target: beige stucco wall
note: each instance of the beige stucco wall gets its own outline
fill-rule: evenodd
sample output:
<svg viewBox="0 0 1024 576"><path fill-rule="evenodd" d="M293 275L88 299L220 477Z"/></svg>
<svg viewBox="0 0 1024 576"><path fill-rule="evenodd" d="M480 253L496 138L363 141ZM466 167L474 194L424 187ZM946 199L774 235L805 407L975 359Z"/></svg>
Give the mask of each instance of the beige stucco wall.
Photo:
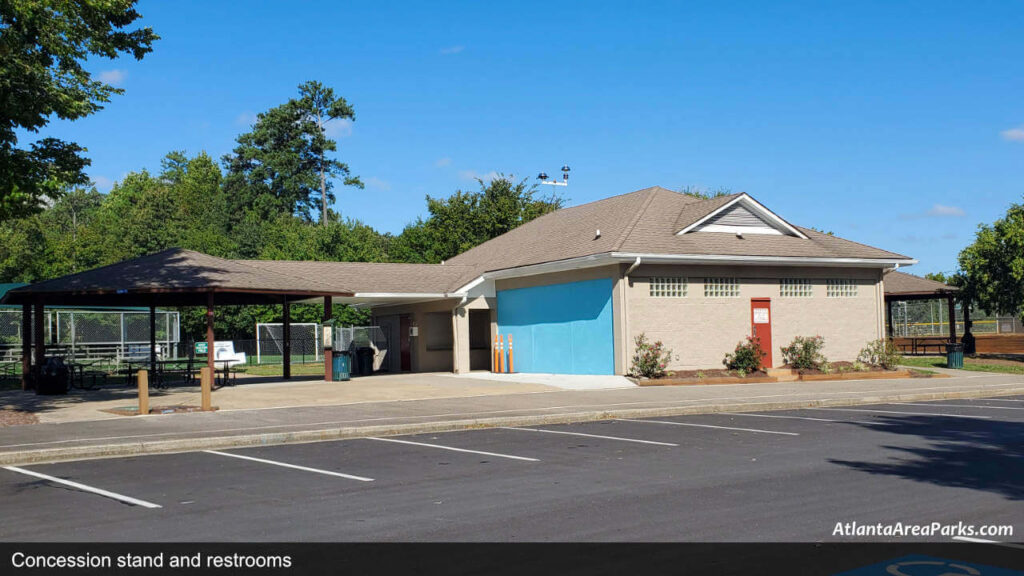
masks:
<svg viewBox="0 0 1024 576"><path fill-rule="evenodd" d="M611 278L613 282L612 308L613 328L613 345L615 353L614 368L616 374L622 374L629 368L625 363L625 324L623 316L624 307L623 302L625 294L622 279L623 265L615 265L585 268L568 271L495 280L495 291L599 279L604 278Z"/></svg>
<svg viewBox="0 0 1024 576"><path fill-rule="evenodd" d="M428 328L427 324L431 322L442 322L446 330L452 331L452 309L459 303L458 298L413 304L375 307L373 311L374 318L384 316L410 314L411 325L417 327L420 335L410 339L411 359L411 368L413 372L423 372L452 371L454 367L454 349L428 349L425 335ZM396 347L395 353L399 354L398 343L394 343ZM433 313L445 313L445 316L431 314Z"/></svg>
<svg viewBox="0 0 1024 576"><path fill-rule="evenodd" d="M493 308L494 298L479 297L462 303L456 298L421 303L375 307L372 312L373 319L387 316L394 317L396 323L398 316L409 314L411 325L418 328L419 336L410 338L412 372L431 372L446 371L469 372L471 356L479 362L490 352L478 350L471 351L469 347L469 310ZM426 336L427 331L434 329L447 330L452 334L453 347L429 349ZM400 353L397 341L395 355Z"/></svg>
<svg viewBox="0 0 1024 576"><path fill-rule="evenodd" d="M876 269L850 268L784 268L737 266L666 266L642 265L631 273L629 282L625 284L630 357L635 336L644 333L652 340L661 340L673 353L670 369L721 368L724 354L733 350L736 344L750 334L750 298L770 298L772 318L772 357L775 367L783 365L779 348L787 344L797 335L809 336L820 335L825 339L825 355L831 360L853 360L867 342L883 336L881 273ZM653 276L680 276L688 278L688 295L684 298L652 298L649 294L649 278ZM736 298L705 298L703 294L704 277L737 277L740 281L740 296ZM813 286L813 298L780 298L779 278L811 278ZM826 298L826 282L828 278L854 279L858 286L857 296L848 298Z"/></svg>
<svg viewBox="0 0 1024 576"><path fill-rule="evenodd" d="M502 290L604 278L613 279L613 328L616 374L629 372L634 337L643 332L651 339L663 341L673 352L670 369L720 368L723 356L750 333L750 298L770 298L772 318L772 355L774 366L782 366L781 348L798 335L825 337L825 354L831 361L852 360L868 341L884 336L884 305L880 269L836 268L718 266L641 265L626 278L622 277L629 266L623 264L496 280L495 290ZM468 350L468 309L491 309L491 340L497 333L495 299L480 297L461 304L466 313L451 313L459 303L458 299L374 308L374 316L410 314L412 325L420 327L420 336L412 339L412 371L469 371L470 358L489 352ZM684 298L652 298L649 294L649 278L653 276L680 276L688 278L688 296ZM736 298L704 298L703 292L704 277L737 277L740 281L740 296ZM443 321L454 336L452 349L429 350L426 343L427 322ZM779 278L807 278L812 280L814 295L809 298L781 298ZM857 296L848 298L826 298L826 280L830 278L854 279L858 285ZM445 317L430 315L437 312L447 313Z"/></svg>

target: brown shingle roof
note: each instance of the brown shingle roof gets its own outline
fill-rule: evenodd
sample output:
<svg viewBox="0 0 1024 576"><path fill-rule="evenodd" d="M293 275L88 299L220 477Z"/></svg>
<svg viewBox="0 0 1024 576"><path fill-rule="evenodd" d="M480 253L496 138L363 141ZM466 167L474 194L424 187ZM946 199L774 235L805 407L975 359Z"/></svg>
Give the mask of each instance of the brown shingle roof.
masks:
<svg viewBox="0 0 1024 576"><path fill-rule="evenodd" d="M38 283L10 292L15 294L22 290L37 293L116 293L228 291L258 291L290 293L346 294L350 292L342 287L307 278L296 277L254 267L242 261L224 259L185 249L171 248L157 253Z"/></svg>
<svg viewBox="0 0 1024 576"><path fill-rule="evenodd" d="M355 293L452 293L485 272L614 252L668 255L715 255L882 259L908 259L908 257L800 227L807 239L784 235L749 234L741 238L729 233L711 232L676 233L727 204L739 194L704 200L657 186L549 213L454 257L445 264L405 264L333 262L226 260L187 250L173 249L101 268L32 285L26 291L114 293L120 291L198 291L203 289L344 295Z"/></svg>
<svg viewBox="0 0 1024 576"><path fill-rule="evenodd" d="M704 200L659 187L653 187L627 194L553 212L451 259L448 263L480 267L485 271L522 266L610 252L676 255L713 255L888 259L910 259L905 256L803 228L798 228L808 239L784 235L749 234L742 238L730 233L699 232L676 235L677 232L720 208L740 195L736 194ZM595 229L601 229L601 237L595 238Z"/></svg>
<svg viewBox="0 0 1024 576"><path fill-rule="evenodd" d="M950 286L940 282L910 274L893 270L885 274L883 278L884 290L886 295L908 295L945 294L959 289L954 286Z"/></svg>
<svg viewBox="0 0 1024 576"><path fill-rule="evenodd" d="M443 293L452 292L480 275L475 267L443 264L375 263L316 261L283 261L247 260L242 262L253 267L287 276L310 278L332 285L342 286L355 293Z"/></svg>
<svg viewBox="0 0 1024 576"><path fill-rule="evenodd" d="M447 264L475 266L482 272L615 251L634 226L642 219L645 206L659 190L676 194L657 187L642 190L552 212L516 228L448 260ZM600 237L595 236L598 229L601 233Z"/></svg>

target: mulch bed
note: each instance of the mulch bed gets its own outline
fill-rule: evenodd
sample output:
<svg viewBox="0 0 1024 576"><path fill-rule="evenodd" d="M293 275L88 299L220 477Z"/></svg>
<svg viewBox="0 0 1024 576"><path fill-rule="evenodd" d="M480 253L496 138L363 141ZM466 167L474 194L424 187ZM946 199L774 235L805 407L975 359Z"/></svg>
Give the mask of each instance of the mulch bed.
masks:
<svg viewBox="0 0 1024 576"><path fill-rule="evenodd" d="M707 378L732 377L755 378L764 377L768 374L764 371L758 371L741 376L735 371L723 369L711 369L707 370L699 370L673 371L667 372L665 378L674 379Z"/></svg>
<svg viewBox="0 0 1024 576"><path fill-rule="evenodd" d="M37 424L39 419L32 413L16 410L0 409L0 427Z"/></svg>
<svg viewBox="0 0 1024 576"><path fill-rule="evenodd" d="M641 379L636 382L638 386L664 386L697 385L730 384L745 383L773 382L777 380L773 377L769 377L766 372L760 371L740 376L734 371L722 369L711 369L707 370L692 370L667 372L664 377L652 379Z"/></svg>
<svg viewBox="0 0 1024 576"><path fill-rule="evenodd" d="M853 370L853 362L845 361L830 362L832 368L831 371L826 373L819 369L802 369L796 370L790 365L784 365L782 368L795 370L796 373L802 375L817 375L828 374L851 373L886 372L886 369L879 367L867 366L865 370Z"/></svg>

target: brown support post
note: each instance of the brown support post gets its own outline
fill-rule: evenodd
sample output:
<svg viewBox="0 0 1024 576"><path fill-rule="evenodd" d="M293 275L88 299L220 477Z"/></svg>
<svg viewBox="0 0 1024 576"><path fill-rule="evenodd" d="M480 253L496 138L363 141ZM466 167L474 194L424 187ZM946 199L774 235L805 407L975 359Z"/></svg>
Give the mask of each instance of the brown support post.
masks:
<svg viewBox="0 0 1024 576"><path fill-rule="evenodd" d="M287 380L291 378L291 338L290 315L290 304L286 296L283 301L283 345L282 350L283 374L283 378Z"/></svg>
<svg viewBox="0 0 1024 576"><path fill-rule="evenodd" d="M957 342L956 335L956 319L954 298L952 294L948 294L947 297L949 328L950 342L953 343Z"/></svg>
<svg viewBox="0 0 1024 576"><path fill-rule="evenodd" d="M324 379L329 382L333 380L333 357L332 342L323 342L324 354ZM333 305L332 297L326 296L324 299L323 323L326 325L332 318L333 312L332 304Z"/></svg>
<svg viewBox="0 0 1024 576"><path fill-rule="evenodd" d="M156 323L155 306L149 306L150 348L150 374L156 376L157 372L156 331Z"/></svg>
<svg viewBox="0 0 1024 576"><path fill-rule="evenodd" d="M208 367L202 367L200 371L201 401L201 411L208 411L212 410L212 391L213 371Z"/></svg>
<svg viewBox="0 0 1024 576"><path fill-rule="evenodd" d="M45 362L45 338L44 315L44 302L40 299L36 299L34 306L33 321L33 337L35 349L34 352L36 369L39 371Z"/></svg>
<svg viewBox="0 0 1024 576"><path fill-rule="evenodd" d="M892 309L892 301L887 299L886 303L887 315L887 328L888 338L893 341L894 338L893 314Z"/></svg>
<svg viewBox="0 0 1024 576"><path fill-rule="evenodd" d="M32 350L32 306L29 304L23 304L22 309L22 381L21 379L22 390L28 390L30 386L31 382Z"/></svg>
<svg viewBox="0 0 1024 576"><path fill-rule="evenodd" d="M210 292L207 298L206 323L207 362L207 366L211 374L215 374L214 351L214 294Z"/></svg>
<svg viewBox="0 0 1024 576"><path fill-rule="evenodd" d="M149 374L147 370L139 370L137 374L138 392L138 415L149 415L149 388L148 390Z"/></svg>

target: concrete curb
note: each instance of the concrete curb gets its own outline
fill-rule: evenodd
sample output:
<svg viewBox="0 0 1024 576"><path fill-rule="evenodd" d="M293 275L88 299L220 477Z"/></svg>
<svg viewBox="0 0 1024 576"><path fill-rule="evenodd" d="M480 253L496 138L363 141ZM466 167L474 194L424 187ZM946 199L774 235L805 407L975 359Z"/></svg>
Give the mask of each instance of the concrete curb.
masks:
<svg viewBox="0 0 1024 576"><path fill-rule="evenodd" d="M846 398L768 402L724 402L698 405L569 412L564 413L482 418L388 425L362 426L283 432L136 442L16 451L0 453L0 465L5 466L133 456L232 448L320 442L374 436L391 436L442 432L506 426L532 426L584 422L625 418L645 418L728 412L766 411L822 407L836 407L914 401L993 397L1024 394L1024 385L1011 388L905 394L887 394L850 399Z"/></svg>

